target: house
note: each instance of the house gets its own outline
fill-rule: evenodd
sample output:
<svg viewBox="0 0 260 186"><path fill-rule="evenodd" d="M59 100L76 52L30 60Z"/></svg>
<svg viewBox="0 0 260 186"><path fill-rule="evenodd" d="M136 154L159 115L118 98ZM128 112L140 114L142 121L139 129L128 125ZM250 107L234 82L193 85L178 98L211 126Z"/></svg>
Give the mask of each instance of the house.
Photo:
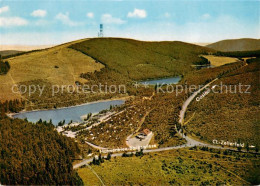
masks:
<svg viewBox="0 0 260 186"><path fill-rule="evenodd" d="M137 135L135 137L139 139L140 139L140 141L146 138L146 136L150 134L152 132L148 129L145 129Z"/></svg>
<svg viewBox="0 0 260 186"><path fill-rule="evenodd" d="M144 129L143 132L146 136L152 132L148 129Z"/></svg>

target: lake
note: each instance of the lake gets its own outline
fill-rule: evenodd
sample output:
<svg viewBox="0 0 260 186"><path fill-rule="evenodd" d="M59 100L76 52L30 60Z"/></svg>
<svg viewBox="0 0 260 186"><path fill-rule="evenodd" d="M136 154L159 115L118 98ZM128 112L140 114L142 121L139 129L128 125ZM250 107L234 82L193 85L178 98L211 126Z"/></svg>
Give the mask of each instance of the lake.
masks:
<svg viewBox="0 0 260 186"><path fill-rule="evenodd" d="M90 113L94 114L99 112L110 108L110 105L114 106L119 105L125 104L125 100L108 100L110 101L91 102L89 103L76 106L69 107L57 109L45 110L35 111L23 112L13 115L14 118L18 118L23 119L27 118L27 120L34 123L38 121L41 119L44 121L49 121L51 118L53 124L56 125L61 121L65 120L65 123L69 123L71 120L74 121L82 121L80 117L83 115Z"/></svg>
<svg viewBox="0 0 260 186"><path fill-rule="evenodd" d="M155 85L158 84L177 84L181 79L181 77L180 76L176 76L177 77L164 78L158 79L148 80L138 82L141 84Z"/></svg>

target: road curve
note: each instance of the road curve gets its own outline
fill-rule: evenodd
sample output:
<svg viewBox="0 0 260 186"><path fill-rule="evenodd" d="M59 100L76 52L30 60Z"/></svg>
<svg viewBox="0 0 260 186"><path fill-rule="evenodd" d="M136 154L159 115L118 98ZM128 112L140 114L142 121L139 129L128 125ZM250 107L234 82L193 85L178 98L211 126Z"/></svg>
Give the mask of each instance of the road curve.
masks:
<svg viewBox="0 0 260 186"><path fill-rule="evenodd" d="M182 106L182 109L181 109L179 117L180 117L179 122L181 124L183 124L184 120L185 113L187 109L188 106L195 97L203 90L211 84L217 80L219 79L217 78L216 78L195 92L186 100Z"/></svg>
<svg viewBox="0 0 260 186"><path fill-rule="evenodd" d="M146 149L142 151L145 153L156 152L165 151L182 148L188 147L199 146L206 146L214 148L220 148L224 149L223 147L210 145L210 144L203 143L201 142L184 135L179 132L179 135L184 138L187 142L188 143L179 146L167 147L160 148L156 149ZM184 119L185 113L187 109L188 106L191 102L196 96L199 93L212 83L218 79L219 78L217 78L212 81L192 94L184 103L180 112L180 124ZM92 162L93 158L93 157L91 158L82 160L81 162L74 165L72 169L76 169L88 163ZM117 154L112 154L111 157L123 156L121 155L124 153L115 153ZM98 146L97 146L98 147L97 149L103 148ZM95 148L96 147L92 146L93 144L90 145Z"/></svg>
<svg viewBox="0 0 260 186"><path fill-rule="evenodd" d="M147 149L143 150L143 153L158 152L171 150L183 148L187 147L202 146L218 149L229 149L234 150L234 148L231 148L213 145L209 144L204 142L198 141L188 136L186 136L179 131L178 130L178 134L187 141L187 143L182 145L176 146L159 148L155 149ZM218 79L219 78L216 78L192 94L184 103L182 107L182 109L179 116L180 118L179 122L182 124L184 120L185 113L187 109L188 106L195 97L203 90ZM92 162L93 158L93 157L89 159L85 159L78 163L73 166L73 169L76 169L88 163ZM122 156L123 153L115 153L117 154L112 154L111 157L115 157Z"/></svg>

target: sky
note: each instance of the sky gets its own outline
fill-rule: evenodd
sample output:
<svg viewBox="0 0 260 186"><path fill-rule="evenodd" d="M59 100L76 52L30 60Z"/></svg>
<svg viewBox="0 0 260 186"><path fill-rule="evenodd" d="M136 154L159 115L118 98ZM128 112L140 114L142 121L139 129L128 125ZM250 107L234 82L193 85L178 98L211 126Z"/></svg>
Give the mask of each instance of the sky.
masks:
<svg viewBox="0 0 260 186"><path fill-rule="evenodd" d="M100 23L104 24L104 37L120 37L151 41L162 41L166 40L171 41L176 40L195 43L207 43L214 42L225 39L248 38L260 38L260 1L242 0L147 0L63 0L0 0L0 44L11 45L47 45L58 44L82 38L97 37Z"/></svg>

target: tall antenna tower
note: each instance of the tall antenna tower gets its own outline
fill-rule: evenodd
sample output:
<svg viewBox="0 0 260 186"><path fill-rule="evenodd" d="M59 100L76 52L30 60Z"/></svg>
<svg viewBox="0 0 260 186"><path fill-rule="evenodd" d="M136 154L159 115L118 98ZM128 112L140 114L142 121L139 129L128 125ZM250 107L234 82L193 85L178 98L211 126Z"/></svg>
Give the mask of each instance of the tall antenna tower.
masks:
<svg viewBox="0 0 260 186"><path fill-rule="evenodd" d="M100 24L100 31L98 33L98 37L103 37L104 36L103 33L103 24Z"/></svg>

